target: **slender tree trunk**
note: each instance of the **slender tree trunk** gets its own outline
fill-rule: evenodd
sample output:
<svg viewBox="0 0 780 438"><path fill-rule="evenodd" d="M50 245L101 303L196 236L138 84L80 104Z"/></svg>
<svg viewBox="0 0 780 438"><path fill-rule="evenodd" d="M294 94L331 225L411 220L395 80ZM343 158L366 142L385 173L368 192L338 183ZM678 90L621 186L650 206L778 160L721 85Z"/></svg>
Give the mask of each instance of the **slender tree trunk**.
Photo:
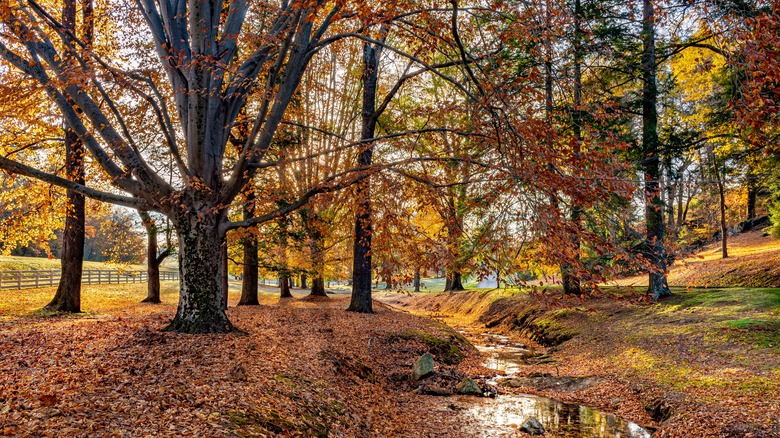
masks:
<svg viewBox="0 0 780 438"><path fill-rule="evenodd" d="M362 313L373 313L371 280L372 266L371 246L372 238L372 214L370 184L368 176L357 184L358 202L356 214L354 242L353 247L353 273L351 302L347 310ZM363 89L361 139L366 140L374 138L377 118L376 112L376 94L377 86L379 49L369 43L365 43L363 56L364 66L362 77ZM368 166L372 164L373 144L367 142L358 157L358 166Z"/></svg>
<svg viewBox="0 0 780 438"><path fill-rule="evenodd" d="M643 0L643 55L642 59L643 79L643 93L642 97L643 113L642 119L643 125L642 135L643 145L643 168L645 176L646 218L647 237L646 244L648 258L652 266L649 276L648 294L655 300L671 294L667 282L666 250L664 246L665 228L663 217L663 203L659 186L660 174L660 162L658 142L658 131L656 69L655 40L655 28L653 0Z"/></svg>
<svg viewBox="0 0 780 438"><path fill-rule="evenodd" d="M677 189L677 219L676 226L679 230L681 228L684 222L683 213L684 207L683 203L684 195L684 190L685 186L683 178L681 176L678 188Z"/></svg>
<svg viewBox="0 0 780 438"><path fill-rule="evenodd" d="M308 288L307 281L307 277L305 273L303 274L301 274L300 278L301 288L304 289Z"/></svg>
<svg viewBox="0 0 780 438"><path fill-rule="evenodd" d="M223 297L223 305L225 310L229 309L228 308L229 283L228 264L228 254L227 241L223 239L222 245L220 253L220 269L221 281L220 285Z"/></svg>
<svg viewBox="0 0 780 438"><path fill-rule="evenodd" d="M573 83L574 93L572 125L574 140L574 159L579 162L582 140L582 126L583 122L582 111L582 83L583 35L581 24L583 12L580 0L575 0L574 15L575 30L574 37L574 74ZM570 237L572 262L561 264L562 285L564 294L581 295L581 287L580 278L577 271L579 265L581 240L578 232L580 227L582 210L573 200L570 217L577 231ZM499 278L497 274L497 287L499 283Z"/></svg>
<svg viewBox="0 0 780 438"><path fill-rule="evenodd" d="M753 219L757 217L756 211L756 207L758 194L760 189L756 176L749 174L747 178L747 205L746 207L747 219Z"/></svg>
<svg viewBox="0 0 780 438"><path fill-rule="evenodd" d="M420 292L421 282L421 278L420 269L418 266L415 271L413 283L414 287L414 292Z"/></svg>
<svg viewBox="0 0 780 438"><path fill-rule="evenodd" d="M259 305L258 294L258 249L257 238L254 233L250 233L242 240L243 250L243 264L242 287L242 293L238 305ZM246 192L246 200L243 210L243 216L245 220L254 217L255 212L254 207L255 195L254 190L251 189Z"/></svg>
<svg viewBox="0 0 780 438"><path fill-rule="evenodd" d="M187 333L222 333L236 330L227 318L223 282L222 256L225 240L224 234L220 233L219 225L224 215L214 215L209 208L195 215L189 209L184 208L175 216L174 224L178 234L179 248L180 296L176 315L166 330Z"/></svg>
<svg viewBox="0 0 780 438"><path fill-rule="evenodd" d="M313 271L312 285L310 295L311 296L327 297L324 282L324 245L323 238L319 229L314 229L312 233L311 246L311 252Z"/></svg>
<svg viewBox="0 0 780 438"><path fill-rule="evenodd" d="M728 232L726 218L726 210L725 195L724 184L720 176L720 172L718 172L717 182L719 194L720 206L720 220L722 240L722 258L728 258L728 247L727 243L728 237Z"/></svg>
<svg viewBox="0 0 780 438"><path fill-rule="evenodd" d="M85 233L85 196L67 189L67 206L65 228L63 234L61 262L61 275L58 288L52 300L45 308L52 311L77 313L81 311L80 306L81 280L83 265ZM65 167L68 179L83 185L85 181L84 159L85 149L81 140L72 129L65 125ZM64 28L74 34L76 33L76 2L72 0L66 0L63 5L62 16L62 24ZM84 7L85 34L84 38L87 43L91 45L92 37L92 2L86 1ZM66 51L66 62L71 63L75 62L73 51Z"/></svg>
<svg viewBox="0 0 780 438"><path fill-rule="evenodd" d="M147 232L147 297L141 302L157 304L161 302L160 297L160 287L159 266L167 252L163 254L163 258L158 259L158 245L157 240L158 232L157 227L152 217L145 211L139 211L139 215Z"/></svg>

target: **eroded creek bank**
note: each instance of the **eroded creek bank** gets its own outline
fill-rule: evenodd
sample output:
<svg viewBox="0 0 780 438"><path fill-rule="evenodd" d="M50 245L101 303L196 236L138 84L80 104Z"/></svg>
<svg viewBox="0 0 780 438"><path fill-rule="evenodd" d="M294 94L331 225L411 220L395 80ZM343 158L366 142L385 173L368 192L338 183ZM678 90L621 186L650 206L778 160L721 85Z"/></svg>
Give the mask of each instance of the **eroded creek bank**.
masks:
<svg viewBox="0 0 780 438"><path fill-rule="evenodd" d="M475 293L462 298L456 311L440 302L451 298L442 296L438 302L415 302L407 298L385 295L381 300L394 307L428 315L454 328L484 355L484 367L497 371L497 376L477 376L485 385L485 394L488 398L465 400L451 406L477 423L485 436L514 436L518 431L529 432L525 426L531 418L538 420L544 428L546 436L575 437L651 437L657 426L650 404L644 404L634 388L631 395L623 397L626 387L617 388L603 376L567 374L566 369L561 370L562 362L559 346L577 334L566 327L557 325L554 319L568 312L560 312L552 317L536 307L519 312L500 305L486 305L478 299L474 300ZM603 398L613 396L606 404Z"/></svg>

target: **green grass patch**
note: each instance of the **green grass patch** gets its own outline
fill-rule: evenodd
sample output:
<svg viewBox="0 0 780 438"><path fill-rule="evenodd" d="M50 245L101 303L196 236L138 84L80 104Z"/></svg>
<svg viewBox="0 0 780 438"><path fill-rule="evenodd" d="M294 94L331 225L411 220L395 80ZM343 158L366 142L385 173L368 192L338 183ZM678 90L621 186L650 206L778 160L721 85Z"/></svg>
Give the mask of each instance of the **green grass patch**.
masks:
<svg viewBox="0 0 780 438"><path fill-rule="evenodd" d="M693 289L689 291L684 290L675 292L677 296L668 302L678 304L681 308L702 307L720 308L721 307L730 307L749 308L759 310L776 311L780 311L780 289L774 288L722 288L720 289Z"/></svg>
<svg viewBox="0 0 780 438"><path fill-rule="evenodd" d="M730 339L780 351L780 320L762 320L750 318L743 318L734 320L726 321L724 325L728 331L727 334Z"/></svg>

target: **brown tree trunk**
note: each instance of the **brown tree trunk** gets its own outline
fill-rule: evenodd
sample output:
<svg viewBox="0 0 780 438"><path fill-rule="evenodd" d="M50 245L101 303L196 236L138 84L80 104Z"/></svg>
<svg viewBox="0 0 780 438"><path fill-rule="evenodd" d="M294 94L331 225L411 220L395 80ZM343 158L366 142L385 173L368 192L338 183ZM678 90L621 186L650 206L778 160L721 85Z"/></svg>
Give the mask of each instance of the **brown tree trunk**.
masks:
<svg viewBox="0 0 780 438"><path fill-rule="evenodd" d="M304 289L308 288L307 281L307 277L305 273L303 274L301 274L300 278L301 288Z"/></svg>
<svg viewBox="0 0 780 438"><path fill-rule="evenodd" d="M327 297L324 280L324 243L321 231L317 228L318 224L315 224L311 234L311 254L313 270L312 287L309 295L312 296Z"/></svg>
<svg viewBox="0 0 780 438"><path fill-rule="evenodd" d="M347 310L362 313L373 313L371 276L372 270L371 244L372 240L372 213L370 187L370 178L365 178L357 184L357 191L358 197L353 248L353 272L351 301ZM362 77L363 85L361 139L366 140L374 138L377 118L376 112L376 98L378 71L378 57L380 49L367 42L364 46L363 58L364 64ZM372 164L373 145L369 143L364 145L358 157L358 166L368 166Z"/></svg>
<svg viewBox="0 0 780 438"><path fill-rule="evenodd" d="M756 207L758 194L760 189L756 176L752 175L748 175L747 180L747 205L746 207L747 219L753 219L757 217L756 211Z"/></svg>
<svg viewBox="0 0 780 438"><path fill-rule="evenodd" d="M445 282L445 287L444 291L460 291L465 290L462 283L461 272L453 271L447 275Z"/></svg>
<svg viewBox="0 0 780 438"><path fill-rule="evenodd" d="M67 189L67 207L65 227L63 234L61 261L61 275L58 288L52 300L45 308L50 311L67 312L77 313L81 311L80 306L81 279L83 266L85 231L85 196ZM68 179L83 185L85 181L84 159L85 149L81 140L71 128L65 125L65 167ZM65 29L75 34L76 12L76 4L74 0L66 0L63 5L62 16L62 24ZM92 41L91 19L91 2L86 2L84 10L85 26L85 40L88 44ZM73 52L68 52L67 62L75 62Z"/></svg>
<svg viewBox="0 0 780 438"><path fill-rule="evenodd" d="M659 183L660 179L660 154L658 144L658 131L656 69L655 40L655 22L653 0L643 0L643 53L642 60L643 82L642 101L643 111L642 116L643 168L645 176L646 220L647 236L645 245L647 252L647 257L652 266L649 275L648 293L655 301L671 294L667 282L666 248L664 247L665 225L663 218L664 205L661 196Z"/></svg>
<svg viewBox="0 0 780 438"><path fill-rule="evenodd" d="M581 26L582 12L581 0L575 0L574 15L575 30L574 39L574 95L572 124L574 139L574 154L575 160L579 161L582 141L582 126L583 122L582 111L582 84L583 34ZM579 265L581 241L578 233L580 226L582 209L573 201L570 215L576 230L570 238L572 262L561 264L562 286L565 294L577 295L581 294L580 276L576 271ZM497 273L497 288L500 278Z"/></svg>
<svg viewBox="0 0 780 438"><path fill-rule="evenodd" d="M258 249L257 238L254 233L250 233L242 240L243 250L243 264L242 287L242 293L238 305L259 305L258 294ZM255 197L254 190L249 189L246 193L246 200L243 210L243 216L245 220L254 217L254 203Z"/></svg>
<svg viewBox="0 0 780 438"><path fill-rule="evenodd" d="M286 274L282 274L279 279L280 291L280 298L292 298L293 296L291 293L289 279Z"/></svg>
<svg viewBox="0 0 780 438"><path fill-rule="evenodd" d="M418 266L415 271L413 283L414 287L414 292L420 292L421 282L421 278L420 269Z"/></svg>
<svg viewBox="0 0 780 438"><path fill-rule="evenodd" d="M139 211L139 215L147 232L147 275L148 279L147 286L147 297L141 302L157 304L161 302L160 295L160 284L159 267L162 262L169 254L168 248L158 255L158 244L157 242L158 230L153 218L145 211Z"/></svg>

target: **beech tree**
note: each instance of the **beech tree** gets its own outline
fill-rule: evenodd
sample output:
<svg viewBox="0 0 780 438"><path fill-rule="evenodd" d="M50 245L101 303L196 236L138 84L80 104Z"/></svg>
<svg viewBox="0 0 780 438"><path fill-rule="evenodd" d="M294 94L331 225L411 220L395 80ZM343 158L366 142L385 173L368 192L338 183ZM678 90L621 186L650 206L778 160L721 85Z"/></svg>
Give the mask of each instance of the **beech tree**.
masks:
<svg viewBox="0 0 780 438"><path fill-rule="evenodd" d="M262 223L297 209L316 193L333 190L352 181L319 182L295 202L246 220L227 221L227 208L260 167L272 165L263 163L286 109L312 56L336 37L328 33L335 23L365 13L363 5L344 2L249 2L242 0L227 2L139 0L134 3L158 56L158 70L124 70L106 54L81 49L89 46L66 27L46 7L34 1L13 0L0 5L0 22L5 29L0 39L0 55L5 62L39 82L62 113L69 128L84 143L85 149L121 194L90 188L5 157L0 158L0 168L55 184L96 199L143 210L160 212L169 217L179 236L180 298L177 313L167 330L194 333L233 331L221 291L220 254L227 230ZM175 161L175 178L167 180L142 151L119 102L128 95L143 100L159 124L169 156ZM245 146L237 158L226 161L226 145L238 115L253 93L257 93L248 112L253 115ZM64 62L66 52L73 54L74 63ZM253 17L251 30L246 25L248 16Z"/></svg>

